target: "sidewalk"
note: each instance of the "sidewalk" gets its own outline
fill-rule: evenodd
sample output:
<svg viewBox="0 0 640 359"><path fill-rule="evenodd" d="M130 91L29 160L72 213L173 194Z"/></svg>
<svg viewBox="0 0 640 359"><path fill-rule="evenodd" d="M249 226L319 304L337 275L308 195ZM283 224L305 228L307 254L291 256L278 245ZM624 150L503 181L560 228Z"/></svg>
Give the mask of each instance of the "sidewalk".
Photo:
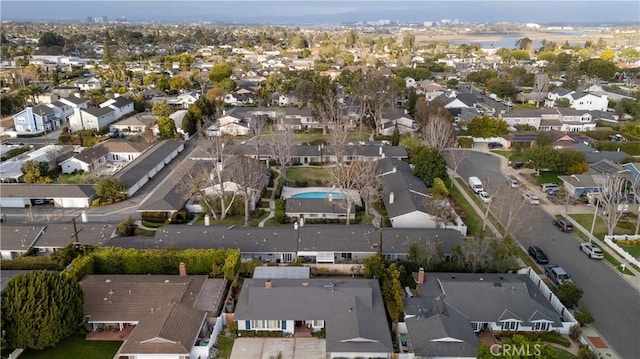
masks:
<svg viewBox="0 0 640 359"><path fill-rule="evenodd" d="M270 213L266 218L262 219L258 225L258 227L263 227L267 221L275 216L275 194L278 184L282 177L280 170L273 168L273 170L277 172L277 176L273 182L274 187L267 187L271 194L267 201L269 204L269 208L266 210Z"/></svg>

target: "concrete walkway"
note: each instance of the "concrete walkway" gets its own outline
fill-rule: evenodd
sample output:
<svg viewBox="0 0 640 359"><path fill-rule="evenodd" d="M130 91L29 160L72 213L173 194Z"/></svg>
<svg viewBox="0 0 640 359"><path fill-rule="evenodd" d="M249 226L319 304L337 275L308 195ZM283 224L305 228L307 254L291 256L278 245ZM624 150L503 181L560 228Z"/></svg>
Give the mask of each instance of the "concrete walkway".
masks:
<svg viewBox="0 0 640 359"><path fill-rule="evenodd" d="M280 170L275 168L271 168L277 173L277 177L273 181L273 187L267 187L267 190L269 190L271 195L266 201L269 203L269 207L267 210L270 214L259 222L258 227L263 227L267 221L275 216L275 195L278 184L281 180L282 174Z"/></svg>

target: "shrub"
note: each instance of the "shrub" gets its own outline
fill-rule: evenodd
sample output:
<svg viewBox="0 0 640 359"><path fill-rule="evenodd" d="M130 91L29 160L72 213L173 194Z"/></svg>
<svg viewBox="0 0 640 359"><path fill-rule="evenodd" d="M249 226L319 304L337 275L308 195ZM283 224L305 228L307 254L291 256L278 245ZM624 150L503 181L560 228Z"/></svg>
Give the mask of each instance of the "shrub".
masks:
<svg viewBox="0 0 640 359"><path fill-rule="evenodd" d="M472 137L459 137L457 140L460 148L472 148L474 143Z"/></svg>
<svg viewBox="0 0 640 359"><path fill-rule="evenodd" d="M58 263L48 256L21 256L11 260L4 260L0 261L0 268L3 270L58 270L59 268Z"/></svg>
<svg viewBox="0 0 640 359"><path fill-rule="evenodd" d="M595 319L589 310L584 306L580 306L574 313L574 315L575 319L579 322L581 326L587 325L592 323L596 320Z"/></svg>
<svg viewBox="0 0 640 359"><path fill-rule="evenodd" d="M282 224L286 223L286 201L283 199L277 199L275 202L275 209L274 218L276 222Z"/></svg>
<svg viewBox="0 0 640 359"><path fill-rule="evenodd" d="M598 355L587 346L583 345L581 345L578 351L578 353L577 357L580 359L598 359L599 357Z"/></svg>
<svg viewBox="0 0 640 359"><path fill-rule="evenodd" d="M575 325L570 328L569 337L574 340L578 340L582 334L582 328L579 326L581 325Z"/></svg>

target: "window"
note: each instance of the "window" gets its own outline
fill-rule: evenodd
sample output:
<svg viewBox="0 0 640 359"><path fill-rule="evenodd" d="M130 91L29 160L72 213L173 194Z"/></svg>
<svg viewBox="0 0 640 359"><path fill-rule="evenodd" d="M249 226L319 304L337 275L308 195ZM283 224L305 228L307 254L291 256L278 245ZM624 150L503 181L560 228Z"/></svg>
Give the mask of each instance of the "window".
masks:
<svg viewBox="0 0 640 359"><path fill-rule="evenodd" d="M324 321L322 320L314 320L312 326L316 328L323 328L324 326Z"/></svg>
<svg viewBox="0 0 640 359"><path fill-rule="evenodd" d="M349 260L353 259L352 258L352 253L342 253L341 255L342 259Z"/></svg>
<svg viewBox="0 0 640 359"><path fill-rule="evenodd" d="M251 320L250 323L250 328L246 328L249 329L280 329L281 327L281 321L279 320Z"/></svg>
<svg viewBox="0 0 640 359"><path fill-rule="evenodd" d="M471 326L474 332L475 330L475 332L479 331L479 328L480 326L478 322L471 322Z"/></svg>
<svg viewBox="0 0 640 359"><path fill-rule="evenodd" d="M518 329L519 323L516 321L505 321L501 323L501 329L503 330L510 331L514 331Z"/></svg>
<svg viewBox="0 0 640 359"><path fill-rule="evenodd" d="M538 331L545 331L549 330L549 323L547 322L535 322L533 326L533 330Z"/></svg>
<svg viewBox="0 0 640 359"><path fill-rule="evenodd" d="M293 254L291 253L284 253L283 256L283 260L285 263L289 263L293 262Z"/></svg>

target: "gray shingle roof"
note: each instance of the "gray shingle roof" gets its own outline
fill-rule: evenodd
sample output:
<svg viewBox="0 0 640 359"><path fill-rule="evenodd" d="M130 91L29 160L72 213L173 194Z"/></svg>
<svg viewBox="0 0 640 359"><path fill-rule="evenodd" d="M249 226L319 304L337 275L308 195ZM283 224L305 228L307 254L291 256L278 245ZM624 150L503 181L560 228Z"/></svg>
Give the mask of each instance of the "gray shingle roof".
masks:
<svg viewBox="0 0 640 359"><path fill-rule="evenodd" d="M183 141L171 140L164 140L134 160L114 176L129 186L134 185L154 167L156 166L174 151L182 145L183 145Z"/></svg>
<svg viewBox="0 0 640 359"><path fill-rule="evenodd" d="M379 285L377 280L357 279L271 279L272 287L266 288L264 279L245 279L234 316L234 320L324 320L327 335L326 344L327 352L392 352L391 338Z"/></svg>
<svg viewBox="0 0 640 359"><path fill-rule="evenodd" d="M347 204L345 200L341 200L335 199L331 201L327 199L301 198L290 198L286 200L286 213L322 213L345 214L347 213ZM351 204L350 213L355 213L355 204Z"/></svg>
<svg viewBox="0 0 640 359"><path fill-rule="evenodd" d="M275 227L271 228L217 227L172 225L160 228L154 237L118 237L110 239L109 246L144 249L149 248L239 248L242 253L296 252L297 231L292 228ZM371 252L377 252L380 239L380 231L371 226L352 226L306 225L300 229L300 241L297 248L301 251ZM462 243L462 234L452 229L385 228L382 232L383 238L383 254L407 254L411 245L429 240L439 241L444 254L451 254L454 247Z"/></svg>
<svg viewBox="0 0 640 359"><path fill-rule="evenodd" d="M57 184L28 184L24 183L12 184L3 184L2 185L1 197L18 198L67 198L91 198L96 194L91 185Z"/></svg>
<svg viewBox="0 0 640 359"><path fill-rule="evenodd" d="M396 173L387 173L380 177L384 190L383 201L390 218L394 218L409 213L417 211L428 213L425 204L427 198L428 189L424 182L413 175L409 164L400 160L386 158L378 161L379 173L384 173L379 168L396 168ZM394 193L394 202L390 203L390 194Z"/></svg>
<svg viewBox="0 0 640 359"><path fill-rule="evenodd" d="M46 226L40 225L13 225L3 224L0 227L1 240L0 241L0 249L4 251L26 251L30 249L34 243L44 230Z"/></svg>
<svg viewBox="0 0 640 359"><path fill-rule="evenodd" d="M561 318L545 297L526 274L494 274L484 273L480 274L470 273L425 273L425 283L418 285L420 293L431 295L445 294L444 300L446 304L464 314L472 322L495 322L506 316L515 317L523 321L522 325L531 325L531 318L535 315L551 322L556 326L560 325Z"/></svg>
<svg viewBox="0 0 640 359"><path fill-rule="evenodd" d="M74 227L72 223L59 223L55 222L46 224L43 232L35 242L32 247L39 248L61 248L75 241L74 231ZM76 227L78 232L77 237L79 242L84 245L100 246L104 246L115 230L115 224L81 223L77 222Z"/></svg>
<svg viewBox="0 0 640 359"><path fill-rule="evenodd" d="M464 357L475 358L479 344L478 339L471 326L468 318L436 297L422 297L418 298L404 298L405 321L409 334L414 355L421 357ZM455 339L459 341L441 340L447 338Z"/></svg>
<svg viewBox="0 0 640 359"><path fill-rule="evenodd" d="M99 107L87 107L89 108L84 108L80 110L83 111L91 115L96 117L100 117L105 115L111 112L114 112L114 110L108 107L101 108Z"/></svg>

